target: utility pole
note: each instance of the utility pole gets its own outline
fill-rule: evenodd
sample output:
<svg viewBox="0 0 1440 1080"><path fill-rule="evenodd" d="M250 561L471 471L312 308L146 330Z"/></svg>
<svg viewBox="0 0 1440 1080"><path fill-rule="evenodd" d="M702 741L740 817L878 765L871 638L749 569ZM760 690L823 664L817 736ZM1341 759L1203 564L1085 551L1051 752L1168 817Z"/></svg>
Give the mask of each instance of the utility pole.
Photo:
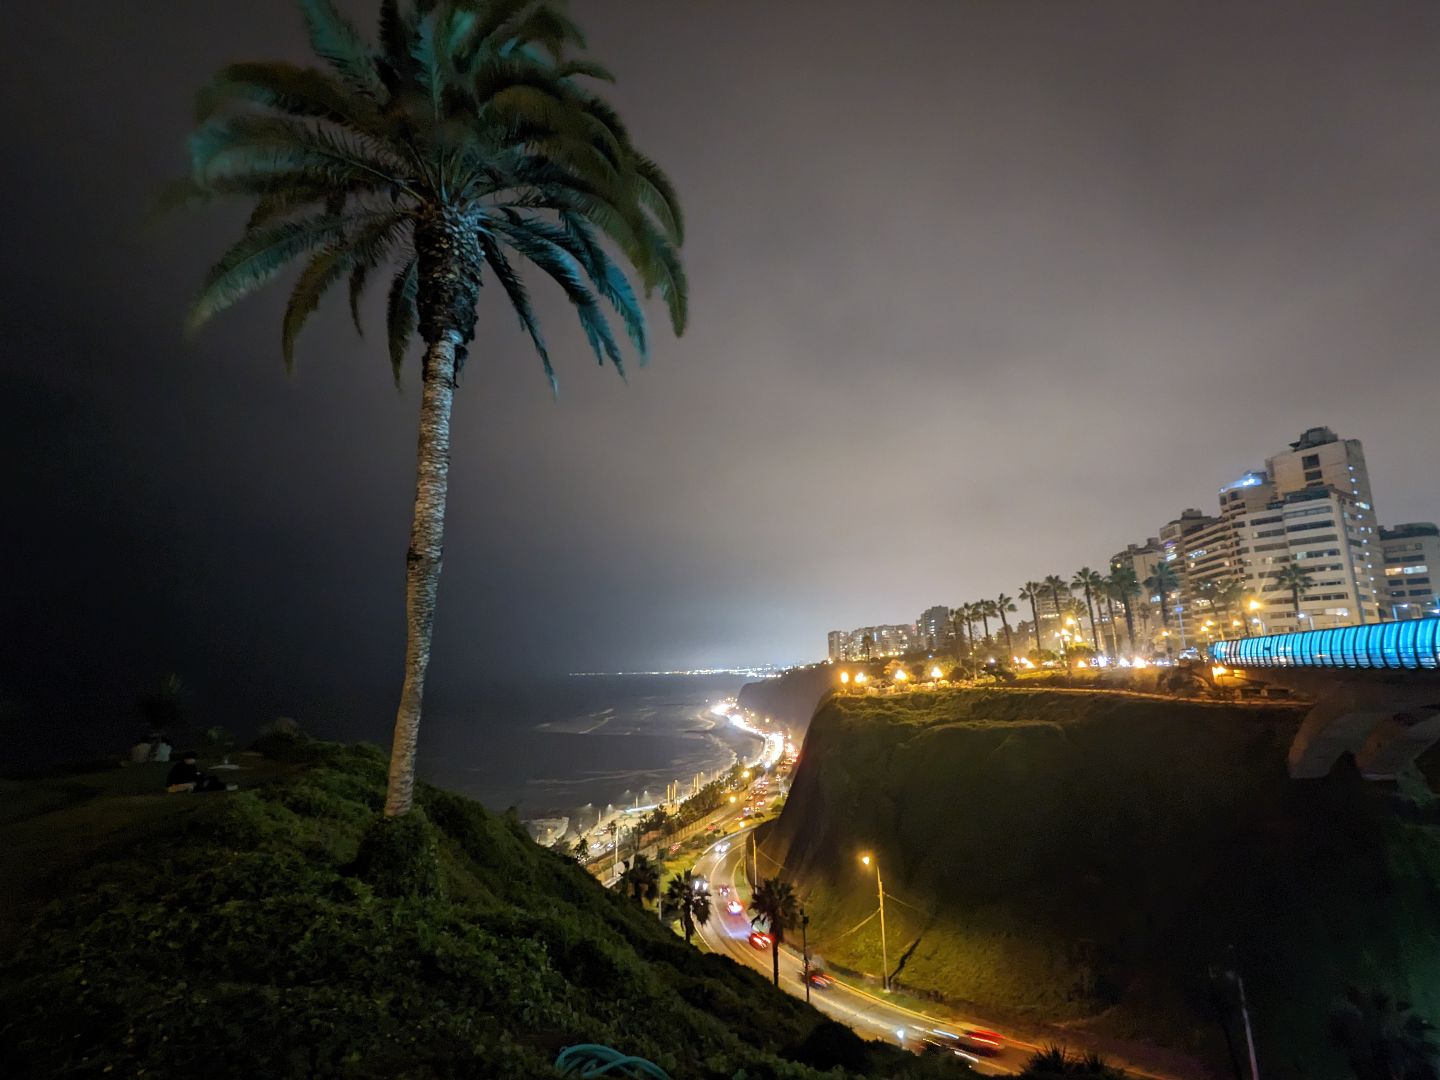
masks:
<svg viewBox="0 0 1440 1080"><path fill-rule="evenodd" d="M806 1003L810 1003L811 982L810 977L810 955L808 951L808 926L809 918L802 907L801 914L803 973Z"/></svg>
<svg viewBox="0 0 1440 1080"><path fill-rule="evenodd" d="M876 875L880 925L880 933L882 949L882 986L885 991L889 991L888 949L885 930L883 883L881 877L878 859L873 859ZM861 862L868 866L872 864L872 858L869 854L862 856Z"/></svg>

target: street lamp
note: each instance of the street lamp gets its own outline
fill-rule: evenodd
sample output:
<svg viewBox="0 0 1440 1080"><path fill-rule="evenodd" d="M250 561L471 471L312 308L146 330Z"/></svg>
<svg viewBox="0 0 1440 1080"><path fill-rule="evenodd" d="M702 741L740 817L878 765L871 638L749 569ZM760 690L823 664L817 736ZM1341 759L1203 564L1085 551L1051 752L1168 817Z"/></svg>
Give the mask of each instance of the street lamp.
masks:
<svg viewBox="0 0 1440 1080"><path fill-rule="evenodd" d="M931 668L930 675L933 680L939 680L943 678L943 671L938 665Z"/></svg>
<svg viewBox="0 0 1440 1080"><path fill-rule="evenodd" d="M868 867L873 863L875 868L879 909L881 943L882 947L882 986L885 991L889 991L888 972L888 955L885 931L883 885L877 860L873 860L869 854L861 855L861 863Z"/></svg>
<svg viewBox="0 0 1440 1080"><path fill-rule="evenodd" d="M902 668L897 668L893 675L894 681L902 683L909 678L908 673Z"/></svg>
<svg viewBox="0 0 1440 1080"><path fill-rule="evenodd" d="M848 671L842 671L840 674L840 680L843 685L848 685L850 678Z"/></svg>

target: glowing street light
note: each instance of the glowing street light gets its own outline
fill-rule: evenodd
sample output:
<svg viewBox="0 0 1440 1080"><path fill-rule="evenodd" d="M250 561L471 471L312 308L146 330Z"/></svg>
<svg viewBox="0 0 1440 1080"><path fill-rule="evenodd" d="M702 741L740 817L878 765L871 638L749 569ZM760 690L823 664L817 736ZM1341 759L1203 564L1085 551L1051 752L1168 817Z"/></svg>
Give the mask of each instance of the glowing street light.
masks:
<svg viewBox="0 0 1440 1080"><path fill-rule="evenodd" d="M879 909L881 943L882 947L882 986L887 993L889 989L888 972L888 955L885 931L883 882L881 878L878 860L873 860L870 854L863 854L860 861L867 867L873 864L875 868Z"/></svg>
<svg viewBox="0 0 1440 1080"><path fill-rule="evenodd" d="M840 680L843 685L847 685L850 681L850 676L847 670L840 673Z"/></svg>
<svg viewBox="0 0 1440 1080"><path fill-rule="evenodd" d="M854 678L855 684L862 685L869 680L867 676L864 672L857 672Z"/></svg>
<svg viewBox="0 0 1440 1080"><path fill-rule="evenodd" d="M930 675L933 680L939 680L943 678L943 671L938 665L931 668Z"/></svg>
<svg viewBox="0 0 1440 1080"><path fill-rule="evenodd" d="M893 676L894 680L898 682L905 682L909 677L906 671L902 668L897 668Z"/></svg>

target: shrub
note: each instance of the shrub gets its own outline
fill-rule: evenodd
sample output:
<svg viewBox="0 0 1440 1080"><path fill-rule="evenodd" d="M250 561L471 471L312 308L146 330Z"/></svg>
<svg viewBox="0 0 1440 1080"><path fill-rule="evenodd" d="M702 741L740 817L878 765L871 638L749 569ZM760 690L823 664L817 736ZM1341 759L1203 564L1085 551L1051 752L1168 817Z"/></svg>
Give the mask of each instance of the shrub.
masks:
<svg viewBox="0 0 1440 1080"><path fill-rule="evenodd" d="M424 811L417 808L402 816L377 818L362 837L352 869L357 877L371 886L377 895L390 898L413 897L436 897L441 893L438 845L435 831Z"/></svg>

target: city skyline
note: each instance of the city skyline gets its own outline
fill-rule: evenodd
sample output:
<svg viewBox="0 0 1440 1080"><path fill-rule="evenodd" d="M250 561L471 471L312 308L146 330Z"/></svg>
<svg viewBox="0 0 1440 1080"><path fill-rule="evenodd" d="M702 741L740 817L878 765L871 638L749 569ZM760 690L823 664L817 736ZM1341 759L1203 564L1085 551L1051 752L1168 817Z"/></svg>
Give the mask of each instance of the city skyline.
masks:
<svg viewBox="0 0 1440 1080"><path fill-rule="evenodd" d="M1161 563L1171 566L1178 580L1167 598L1167 614L1181 647L1212 639L1440 614L1440 531L1432 521L1384 523L1372 492L1372 479L1361 439L1344 436L1323 425L1308 427L1287 448L1265 456L1263 468L1248 470L1218 488L1216 513L1189 507L1138 542L1130 542L1102 563L1108 570L1128 569L1142 587ZM909 624L874 624L827 632L826 657L831 660L900 655L912 649L941 650L954 645L953 627L943 628L945 605L931 606ZM1313 580L1301 595L1301 621L1297 621L1291 592L1279 580L1279 571L1291 562L1307 570ZM1230 583L1241 593L1240 610L1222 612L1204 590L1220 590ZM1042 592L1037 607L1042 621L1061 615L1050 592ZM1158 597L1143 589L1137 601L1158 611ZM1108 611L1099 610L1093 622L1109 626ZM1031 625L1024 611L1019 611L1016 625ZM1038 582L1054 567L1028 575ZM1069 570L1058 576L1070 584Z"/></svg>

